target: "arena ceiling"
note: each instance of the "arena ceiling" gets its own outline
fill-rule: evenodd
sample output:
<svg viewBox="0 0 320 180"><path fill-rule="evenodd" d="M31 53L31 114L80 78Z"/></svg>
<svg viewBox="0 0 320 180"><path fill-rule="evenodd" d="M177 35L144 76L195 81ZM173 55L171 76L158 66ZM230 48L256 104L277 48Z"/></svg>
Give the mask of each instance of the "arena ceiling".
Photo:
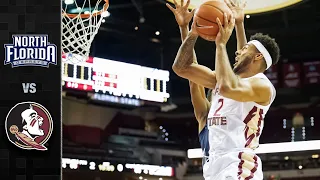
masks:
<svg viewBox="0 0 320 180"><path fill-rule="evenodd" d="M171 91L173 98L188 97L189 95L188 82L177 77L171 70L172 63L181 42L178 27L172 14L165 5L166 0L110 0L110 6L109 8L110 16L106 18L99 31L92 46L92 56L107 58L115 60L163 69L170 70L171 72ZM304 0L301 2L280 10L259 14L251 14L250 18L247 18L245 24L248 36L257 32L265 33L275 37L281 48L281 61L289 61L319 60L320 56L318 43L320 42L320 0ZM214 68L214 43L205 41L201 39L196 43L196 51L199 63ZM233 61L236 48L235 36L234 35L228 44L228 50L231 61ZM160 34L156 35L157 30Z"/></svg>

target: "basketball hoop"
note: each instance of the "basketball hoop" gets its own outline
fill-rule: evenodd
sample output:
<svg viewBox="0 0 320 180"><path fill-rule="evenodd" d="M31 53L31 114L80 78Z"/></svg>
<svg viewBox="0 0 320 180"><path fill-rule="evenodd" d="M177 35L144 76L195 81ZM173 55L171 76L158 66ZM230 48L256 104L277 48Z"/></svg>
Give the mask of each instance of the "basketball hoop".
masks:
<svg viewBox="0 0 320 180"><path fill-rule="evenodd" d="M63 60L74 64L86 61L89 56L90 48L95 36L96 35L104 17L107 17L109 14L107 10L109 6L108 0L64 0L64 3L62 7L62 53L66 56L64 56ZM96 1L95 5L91 2Z"/></svg>

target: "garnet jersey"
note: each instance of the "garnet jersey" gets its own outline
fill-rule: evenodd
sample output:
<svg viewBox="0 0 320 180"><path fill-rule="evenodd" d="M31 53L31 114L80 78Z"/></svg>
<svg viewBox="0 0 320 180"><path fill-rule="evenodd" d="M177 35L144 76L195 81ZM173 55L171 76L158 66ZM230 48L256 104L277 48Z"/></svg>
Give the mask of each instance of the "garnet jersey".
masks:
<svg viewBox="0 0 320 180"><path fill-rule="evenodd" d="M262 73L260 73L248 78L243 78L243 80L248 80L252 78L261 78L265 80L265 82L269 84L271 93L270 103L266 107L253 102L240 102L224 97L219 94L219 87L218 83L212 93L212 98L211 107L208 115L207 122L209 133L209 159L212 161L204 172L205 179L217 179L217 174L227 168L231 163L238 169L231 170L236 177L240 179L252 179L249 177L260 177L262 173L262 169L260 159L254 154L253 150L259 146L259 138L263 129L264 121L263 121L266 114L275 98L276 92L274 87L267 77Z"/></svg>

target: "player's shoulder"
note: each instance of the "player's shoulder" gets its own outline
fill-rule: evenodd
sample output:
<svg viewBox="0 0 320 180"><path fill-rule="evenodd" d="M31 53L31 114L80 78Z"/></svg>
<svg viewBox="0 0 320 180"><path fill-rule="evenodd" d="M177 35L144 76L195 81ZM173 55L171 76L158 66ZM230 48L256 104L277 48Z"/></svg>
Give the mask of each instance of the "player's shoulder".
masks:
<svg viewBox="0 0 320 180"><path fill-rule="evenodd" d="M276 95L276 90L272 83L271 82L267 77L267 76L262 73L259 73L259 74L249 79L250 83L256 94L260 96L264 96L269 97L267 98L272 100L270 101L273 101Z"/></svg>
<svg viewBox="0 0 320 180"><path fill-rule="evenodd" d="M263 73L257 73L259 74L256 74L253 76L246 79L261 79L269 81L268 77Z"/></svg>
<svg viewBox="0 0 320 180"><path fill-rule="evenodd" d="M262 89L266 88L270 88L271 83L270 82L268 78L258 77L253 77L247 80L250 82L251 86L254 86L252 87Z"/></svg>
<svg viewBox="0 0 320 180"><path fill-rule="evenodd" d="M275 89L273 85L269 79L268 80L267 76L262 73L260 73L248 79L252 88L258 92L270 92L270 96L275 90Z"/></svg>
<svg viewBox="0 0 320 180"><path fill-rule="evenodd" d="M249 78L246 78L249 82L254 84L257 85L266 86L271 87L269 86L273 84L271 82L266 75L262 73L259 73Z"/></svg>

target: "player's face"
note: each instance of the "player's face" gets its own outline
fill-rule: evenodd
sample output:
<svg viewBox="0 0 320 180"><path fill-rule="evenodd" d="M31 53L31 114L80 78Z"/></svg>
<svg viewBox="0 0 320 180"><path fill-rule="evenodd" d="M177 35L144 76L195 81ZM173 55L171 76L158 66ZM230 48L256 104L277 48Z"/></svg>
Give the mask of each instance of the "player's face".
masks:
<svg viewBox="0 0 320 180"><path fill-rule="evenodd" d="M247 71L247 70L254 59L255 53L256 53L254 47L255 49L254 45L250 45L246 44L241 50L236 51L235 65L234 63L233 68L233 69L236 74L239 74L244 72Z"/></svg>

